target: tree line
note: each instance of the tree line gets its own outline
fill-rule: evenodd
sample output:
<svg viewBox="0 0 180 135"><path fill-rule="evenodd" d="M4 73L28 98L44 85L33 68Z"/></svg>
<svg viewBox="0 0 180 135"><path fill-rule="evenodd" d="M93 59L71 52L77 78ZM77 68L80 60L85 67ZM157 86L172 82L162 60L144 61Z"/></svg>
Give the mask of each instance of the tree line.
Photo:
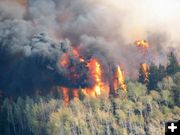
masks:
<svg viewBox="0 0 180 135"><path fill-rule="evenodd" d="M119 89L116 97L111 96L108 98L102 95L98 98L93 98L83 97L81 100L71 101L68 106L65 105L61 96L62 95L56 96L52 95L31 97L20 97L15 101L9 98L1 99L0 120L0 135L113 135L141 135L164 134L165 130L164 131L165 120L180 119L180 68L176 58L173 53L168 54L169 61L166 67L162 65L157 66L152 63L149 68L149 79L147 83L144 83L142 69L139 70L139 80L126 80L128 93L123 93L123 91ZM124 94L128 94L125 97Z"/></svg>

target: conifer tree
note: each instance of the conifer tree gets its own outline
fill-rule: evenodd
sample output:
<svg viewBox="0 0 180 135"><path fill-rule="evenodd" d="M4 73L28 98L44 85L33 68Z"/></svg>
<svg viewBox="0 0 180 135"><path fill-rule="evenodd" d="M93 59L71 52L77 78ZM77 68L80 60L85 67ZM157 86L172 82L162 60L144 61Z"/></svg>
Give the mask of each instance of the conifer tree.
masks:
<svg viewBox="0 0 180 135"><path fill-rule="evenodd" d="M139 69L139 73L138 82L139 82L143 84L147 83L145 82L146 78L146 77L144 73L143 68L141 65Z"/></svg>
<svg viewBox="0 0 180 135"><path fill-rule="evenodd" d="M159 71L157 67L153 62L150 66L149 71L149 81L147 86L149 90L153 90L153 89L157 88L157 84L159 80Z"/></svg>
<svg viewBox="0 0 180 135"><path fill-rule="evenodd" d="M158 70L158 77L159 81L163 81L162 80L166 75L166 70L165 66L164 66L160 64Z"/></svg>
<svg viewBox="0 0 180 135"><path fill-rule="evenodd" d="M173 75L179 71L180 71L180 67L176 58L176 57L172 51L168 56L169 62L167 66L167 67L166 71L168 75Z"/></svg>

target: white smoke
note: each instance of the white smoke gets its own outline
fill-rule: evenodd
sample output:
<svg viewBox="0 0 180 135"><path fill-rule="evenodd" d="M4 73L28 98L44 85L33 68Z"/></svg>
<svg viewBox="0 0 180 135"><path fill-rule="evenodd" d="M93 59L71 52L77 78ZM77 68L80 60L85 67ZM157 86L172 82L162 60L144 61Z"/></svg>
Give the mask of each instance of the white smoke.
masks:
<svg viewBox="0 0 180 135"><path fill-rule="evenodd" d="M68 0L60 1L56 2L57 8L57 19L56 19L59 29L56 31L61 38L67 37L74 43L78 44L82 44L85 46L96 46L106 52L110 56L118 62L127 65L126 68L132 67L136 68L141 62L146 61L152 61L157 64L165 62L167 53L170 49L168 48L174 48L179 49L179 32L177 31L180 27L180 15L177 14L180 12L180 1L176 0L140 0L136 1L132 0L115 0L111 1L107 0L85 0L87 1L80 0L76 0L72 1ZM144 39L148 41L150 45L150 53L149 60L144 60L143 57L133 45L134 41L139 39Z"/></svg>
<svg viewBox="0 0 180 135"><path fill-rule="evenodd" d="M7 51L10 54L20 52L26 57L30 57L33 55L32 42L34 35L45 31L50 36L51 40L58 42L63 39L68 38L73 45L78 45L83 48L87 49L92 48L99 50L106 55L105 59L111 59L119 64L124 64L126 69L130 72L131 70L138 69L141 62L154 62L157 64L166 62L166 55L170 48L175 48L177 53L179 49L179 39L180 32L178 31L180 27L180 1L176 0L119 0L73 0L29 0L22 2L24 0L0 0L0 48ZM150 45L149 53L146 58L139 52L136 46L134 46L134 41L139 39L144 39L148 41ZM57 53L55 49L49 49L49 39L46 45L35 44L34 48L44 55L48 55L48 57Z"/></svg>

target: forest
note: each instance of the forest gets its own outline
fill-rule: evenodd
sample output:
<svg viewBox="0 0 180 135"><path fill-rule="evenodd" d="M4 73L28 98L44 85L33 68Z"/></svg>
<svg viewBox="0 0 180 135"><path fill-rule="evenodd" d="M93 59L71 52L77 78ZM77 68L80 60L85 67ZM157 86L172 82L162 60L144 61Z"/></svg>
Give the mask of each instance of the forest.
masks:
<svg viewBox="0 0 180 135"><path fill-rule="evenodd" d="M180 35L179 31L180 27L180 0L104 0L0 0L0 135L164 135L165 131L165 122L171 120L180 120Z"/></svg>
<svg viewBox="0 0 180 135"><path fill-rule="evenodd" d="M170 53L168 56L168 63L166 66L160 65L158 66L152 63L149 68L149 76L148 81L144 82L146 76L143 73L142 68L139 69L139 75L138 80L126 79L125 82L127 85L127 91L124 91L120 88L118 88L116 95L111 95L108 97L101 95L97 97L87 97L81 93L81 89L79 89L79 99L73 99L66 105L62 95L58 93L54 94L30 96L13 98L4 96L3 93L0 93L0 135L113 135L163 135L165 131L165 122L169 120L180 120L180 67L174 54Z"/></svg>

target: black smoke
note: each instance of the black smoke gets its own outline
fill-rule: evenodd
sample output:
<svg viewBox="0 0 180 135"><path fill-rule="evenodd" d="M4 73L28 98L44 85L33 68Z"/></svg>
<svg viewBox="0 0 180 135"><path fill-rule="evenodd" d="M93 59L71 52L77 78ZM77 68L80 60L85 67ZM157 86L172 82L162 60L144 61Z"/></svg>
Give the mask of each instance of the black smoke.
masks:
<svg viewBox="0 0 180 135"><path fill-rule="evenodd" d="M5 91L6 93L17 94L19 95L24 94L30 94L38 90L42 90L46 91L50 90L54 86L63 86L67 87L72 88L84 87L88 85L86 78L87 72L86 64L80 63L76 59L70 58L70 67L74 67L74 70L65 69L59 65L62 54L66 53L71 56L71 43L67 40L62 41L58 43L54 42L50 39L48 37L45 33L39 33L41 34L34 35L28 44L20 47L14 48L15 50L10 51L13 46L13 43L4 43L4 38L0 43L0 55L1 53L0 61L1 65L0 66L0 89ZM78 78L72 78L74 74L78 74ZM12 40L7 40L10 41Z"/></svg>
<svg viewBox="0 0 180 135"><path fill-rule="evenodd" d="M67 86L71 88L88 87L92 85L86 64L93 57L99 59L103 66L105 76L109 77L108 69L112 63L123 64L129 75L129 76L133 76L135 71L136 78L139 66L141 62L149 63L153 62L157 64L162 63L167 61L165 57L170 48L176 48L177 54L179 51L178 42L174 36L175 35L180 35L175 33L171 27L175 28L179 26L178 21L174 23L175 16L171 17L167 16L167 20L172 18L172 21L168 21L168 28L161 23L161 16L154 16L151 6L147 6L147 1L135 2L131 0L124 1L92 0L24 0L26 4L22 4L19 0L0 0L0 89L8 93L20 94L23 93L30 93L37 90L49 90L53 86ZM139 52L137 48L133 43L137 37L148 41L150 45L149 54L146 59ZM75 45L79 49L81 54L87 62L81 63L77 59L73 57L72 49ZM68 68L64 68L59 65L59 61L64 53L68 54L70 61ZM170 33L171 37L167 36L163 33ZM152 4L156 4L156 0L153 0ZM163 21L167 21L163 17ZM178 5L173 2L173 5Z"/></svg>

